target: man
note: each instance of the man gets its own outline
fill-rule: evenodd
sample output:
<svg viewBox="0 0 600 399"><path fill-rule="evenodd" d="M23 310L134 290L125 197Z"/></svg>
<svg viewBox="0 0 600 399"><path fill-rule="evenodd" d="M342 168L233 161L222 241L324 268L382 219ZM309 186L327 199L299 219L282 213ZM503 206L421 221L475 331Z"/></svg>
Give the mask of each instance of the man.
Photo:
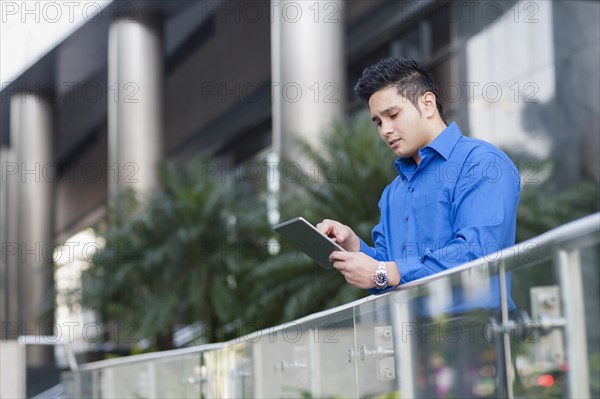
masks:
<svg viewBox="0 0 600 399"><path fill-rule="evenodd" d="M463 136L455 122L447 125L444 118L437 88L431 76L417 61L393 58L388 58L365 69L354 89L361 99L368 104L371 117L381 138L398 157L394 164L399 174L384 190L379 203L380 220L371 233L375 247L370 247L347 226L337 221L326 219L317 225L318 229L342 246L347 252L335 251L329 258L350 284L374 293L454 267L512 245L515 241L516 213L519 198L520 184L517 170L509 158L497 148L486 142Z"/></svg>

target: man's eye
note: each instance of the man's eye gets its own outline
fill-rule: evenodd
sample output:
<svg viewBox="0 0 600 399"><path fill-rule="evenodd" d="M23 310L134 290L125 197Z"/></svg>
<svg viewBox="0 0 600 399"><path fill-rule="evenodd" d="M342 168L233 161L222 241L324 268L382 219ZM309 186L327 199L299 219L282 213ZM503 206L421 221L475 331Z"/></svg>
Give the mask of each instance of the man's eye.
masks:
<svg viewBox="0 0 600 399"><path fill-rule="evenodd" d="M395 113L390 115L390 118L394 119L399 113L397 112Z"/></svg>

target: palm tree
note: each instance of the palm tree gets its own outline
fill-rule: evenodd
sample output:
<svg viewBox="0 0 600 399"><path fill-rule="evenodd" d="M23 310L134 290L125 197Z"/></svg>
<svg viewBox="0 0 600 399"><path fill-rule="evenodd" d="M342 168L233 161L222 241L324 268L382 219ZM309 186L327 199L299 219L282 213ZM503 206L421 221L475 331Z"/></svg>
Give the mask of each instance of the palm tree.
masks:
<svg viewBox="0 0 600 399"><path fill-rule="evenodd" d="M155 193L143 204L131 191L118 198L119 208L111 208L105 227L97 232L107 242L84 275L83 294L84 304L99 311L104 322L129 322L136 326L139 337L154 339L161 350L170 347L173 329L178 324L202 323L202 339L211 342L223 340L224 326L232 319L231 310L237 308L235 291L229 282L232 274L231 265L222 255L228 252L227 247L233 245L228 217L231 212L228 208L229 186L199 172L211 160L195 159L178 168L166 164L161 167L160 178L163 189Z"/></svg>

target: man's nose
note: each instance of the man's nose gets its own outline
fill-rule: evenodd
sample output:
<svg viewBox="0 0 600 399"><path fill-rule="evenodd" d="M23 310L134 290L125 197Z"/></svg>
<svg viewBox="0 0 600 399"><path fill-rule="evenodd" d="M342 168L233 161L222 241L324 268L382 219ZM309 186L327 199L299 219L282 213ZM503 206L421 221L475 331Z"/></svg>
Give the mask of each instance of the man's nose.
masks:
<svg viewBox="0 0 600 399"><path fill-rule="evenodd" d="M384 136L388 136L393 132L393 128L391 123L382 121L381 131Z"/></svg>

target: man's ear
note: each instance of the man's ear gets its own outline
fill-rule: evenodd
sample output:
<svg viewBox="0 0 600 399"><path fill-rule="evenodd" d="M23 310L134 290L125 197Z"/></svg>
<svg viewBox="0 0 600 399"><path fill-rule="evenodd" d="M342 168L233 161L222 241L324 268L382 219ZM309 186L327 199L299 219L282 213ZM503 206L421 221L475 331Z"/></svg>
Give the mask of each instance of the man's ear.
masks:
<svg viewBox="0 0 600 399"><path fill-rule="evenodd" d="M433 93L428 91L421 96L420 103L422 112L424 117L428 118L433 116L437 110L436 97Z"/></svg>

